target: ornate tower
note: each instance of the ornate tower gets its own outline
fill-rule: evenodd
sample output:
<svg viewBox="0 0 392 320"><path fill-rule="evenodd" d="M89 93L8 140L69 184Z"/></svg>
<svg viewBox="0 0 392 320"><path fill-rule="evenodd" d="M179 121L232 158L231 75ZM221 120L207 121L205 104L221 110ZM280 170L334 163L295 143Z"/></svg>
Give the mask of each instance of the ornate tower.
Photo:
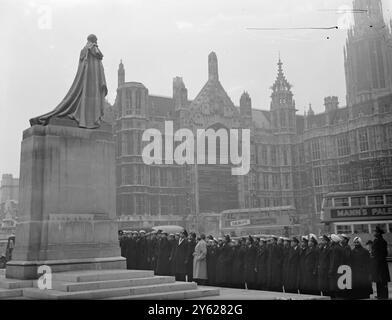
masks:
<svg viewBox="0 0 392 320"><path fill-rule="evenodd" d="M177 111L183 109L187 106L188 100L188 93L187 88L186 88L182 78L180 77L175 77L173 80L173 96L175 111Z"/></svg>
<svg viewBox="0 0 392 320"><path fill-rule="evenodd" d="M271 88L272 92L271 99L272 97L271 106L272 128L275 133L296 133L296 124L295 117L296 111L295 106L295 102L293 98L293 94L291 91L291 84L287 80L284 75L282 67L283 63L279 57L278 68L278 74L275 82Z"/></svg>
<svg viewBox="0 0 392 320"><path fill-rule="evenodd" d="M125 83L125 71L124 66L122 62L122 60L121 60L119 65L118 72L118 87L119 87L123 84Z"/></svg>
<svg viewBox="0 0 392 320"><path fill-rule="evenodd" d="M136 82L125 82L125 70L121 60L118 71L118 83L117 94L115 103L116 117L116 121L114 127L114 134L116 142L116 205L117 216L141 216L149 214L148 187L149 175L149 171L146 164L142 161L142 152L143 148L142 135L147 126L147 122L149 99L149 94L148 90L142 83Z"/></svg>
<svg viewBox="0 0 392 320"><path fill-rule="evenodd" d="M208 66L209 80L218 81L219 81L218 70L218 66L217 57L215 52L211 52L208 57Z"/></svg>
<svg viewBox="0 0 392 320"><path fill-rule="evenodd" d="M245 92L241 95L240 100L240 105L241 125L245 128L250 128L252 123L252 102L250 96L248 93L249 92Z"/></svg>
<svg viewBox="0 0 392 320"><path fill-rule="evenodd" d="M348 36L344 53L345 70L347 94L347 105L349 106L385 95L392 93L392 40L391 31L384 21L381 0L354 0L353 5L353 9L368 10L365 12L354 13L354 24L348 32Z"/></svg>
<svg viewBox="0 0 392 320"><path fill-rule="evenodd" d="M175 116L174 121L177 128L187 127L189 118L188 101L188 91L183 81L182 77L174 77L173 80L173 96L174 112Z"/></svg>
<svg viewBox="0 0 392 320"><path fill-rule="evenodd" d="M241 95L240 102L240 113L242 117L250 117L251 119L252 113L252 104L251 99L248 93L249 92L245 92Z"/></svg>

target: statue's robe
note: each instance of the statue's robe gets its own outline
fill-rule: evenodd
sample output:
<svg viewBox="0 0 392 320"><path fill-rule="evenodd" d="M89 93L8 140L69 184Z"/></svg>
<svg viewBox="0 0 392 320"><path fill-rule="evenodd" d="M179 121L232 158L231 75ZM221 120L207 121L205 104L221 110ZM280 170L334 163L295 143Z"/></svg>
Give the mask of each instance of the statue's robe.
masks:
<svg viewBox="0 0 392 320"><path fill-rule="evenodd" d="M79 127L91 129L99 127L103 115L105 99L107 92L107 88L102 61L103 56L96 43L88 42L85 47L81 50L78 69L73 84L65 97L59 105L52 111L48 113L30 120L30 125L47 125L52 117L60 118L67 117L77 121Z"/></svg>

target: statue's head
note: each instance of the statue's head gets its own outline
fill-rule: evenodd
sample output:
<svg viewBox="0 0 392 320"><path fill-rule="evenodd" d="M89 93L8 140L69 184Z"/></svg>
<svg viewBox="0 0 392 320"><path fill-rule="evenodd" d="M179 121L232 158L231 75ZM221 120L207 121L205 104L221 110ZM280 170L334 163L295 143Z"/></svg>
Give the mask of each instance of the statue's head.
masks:
<svg viewBox="0 0 392 320"><path fill-rule="evenodd" d="M97 39L96 35L92 34L90 34L87 38L88 41L93 43L97 43Z"/></svg>

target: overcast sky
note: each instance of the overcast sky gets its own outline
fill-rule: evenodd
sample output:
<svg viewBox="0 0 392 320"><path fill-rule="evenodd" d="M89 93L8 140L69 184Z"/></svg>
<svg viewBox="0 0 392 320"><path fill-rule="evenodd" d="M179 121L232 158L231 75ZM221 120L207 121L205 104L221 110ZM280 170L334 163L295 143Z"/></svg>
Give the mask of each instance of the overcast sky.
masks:
<svg viewBox="0 0 392 320"><path fill-rule="evenodd" d="M316 112L323 111L323 97L331 95L339 96L341 107L345 105L345 84L343 58L343 51L350 15L331 11L329 9L351 9L352 0L122 0L58 0L48 1L0 0L0 173L12 173L19 176L20 146L23 130L29 127L29 119L52 110L62 100L69 88L76 73L79 53L85 43L88 34L95 33L104 56L103 62L109 90L108 99L112 104L116 92L118 63L123 58L126 74L126 81L138 81L144 83L151 94L172 96L172 77L182 76L188 89L190 99L194 98L207 80L207 57L210 51L215 51L218 57L220 81L237 106L242 91L249 91L254 108L270 109L270 88L276 77L278 55L280 51L286 76L292 85L298 111L301 115L310 103ZM340 30L309 30L253 31L246 28L330 27L340 25ZM389 19L392 1L384 0L384 14Z"/></svg>

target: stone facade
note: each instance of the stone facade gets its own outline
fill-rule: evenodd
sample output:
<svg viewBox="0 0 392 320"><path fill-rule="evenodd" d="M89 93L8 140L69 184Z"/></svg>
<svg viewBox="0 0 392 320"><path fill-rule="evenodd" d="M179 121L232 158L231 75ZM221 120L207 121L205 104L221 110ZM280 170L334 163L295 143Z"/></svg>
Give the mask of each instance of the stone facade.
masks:
<svg viewBox="0 0 392 320"><path fill-rule="evenodd" d="M166 224L178 224L191 229L203 230L219 212L228 209L294 206L304 232L317 232L322 199L326 193L334 191L388 188L392 186L392 67L390 48L382 44L377 57L381 59L377 68L384 66L383 85L379 88L374 85L370 93L365 95L358 82L369 71L358 67L358 62L375 67L365 59L373 61L365 52L370 43L378 43L380 37L372 31L364 31L364 26L376 15L379 22L380 2L375 0L375 7L368 1L354 1L354 6L370 6L371 15L366 19L356 19L354 28L349 31L345 55L348 107L339 107L338 97L326 97L324 101L325 111L315 115L311 107L305 115L297 114L292 88L284 74L282 62L279 58L277 77L271 88L272 92L270 109L253 108L250 95L244 91L237 107L225 91L219 79L217 55L212 52L208 58L208 80L193 101L188 100L187 90L182 78L173 78L173 97L152 96L143 84L135 82L125 82L125 71L122 61L119 67L117 97L112 110L114 134L116 139L117 213L122 227L143 227ZM251 169L247 176L231 176L229 165L155 165L149 166L144 164L141 156L143 145L141 137L146 128L156 128L164 132L164 120L174 121L174 129L189 128L194 132L199 128L227 129L242 128L251 129ZM385 36L390 37L390 33L386 27Z"/></svg>
<svg viewBox="0 0 392 320"><path fill-rule="evenodd" d="M1 178L0 189L0 204L4 203L8 200L18 201L19 191L19 180L18 178L14 178L12 174L3 174Z"/></svg>
<svg viewBox="0 0 392 320"><path fill-rule="evenodd" d="M16 218L18 214L19 183L19 178L14 178L12 174L3 174L1 178L0 187L0 221L3 221L0 224L0 234L4 234L8 235L14 232L15 228Z"/></svg>

